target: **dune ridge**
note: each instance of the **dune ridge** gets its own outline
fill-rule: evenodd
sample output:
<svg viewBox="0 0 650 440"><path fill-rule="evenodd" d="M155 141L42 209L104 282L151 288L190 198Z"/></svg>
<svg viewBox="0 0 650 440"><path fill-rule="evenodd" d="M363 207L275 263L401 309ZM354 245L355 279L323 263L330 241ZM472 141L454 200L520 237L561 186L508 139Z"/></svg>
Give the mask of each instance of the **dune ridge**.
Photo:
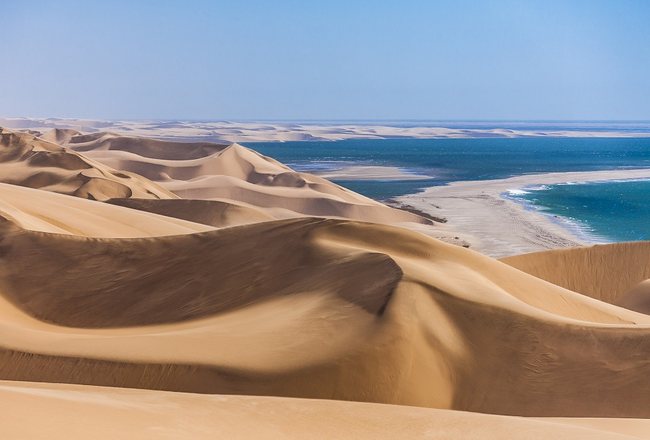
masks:
<svg viewBox="0 0 650 440"><path fill-rule="evenodd" d="M7 228L2 233L3 257L0 271L2 345L1 379L74 383L209 393L268 395L366 401L528 416L648 417L649 395L643 391L650 365L642 356L650 347L650 317L573 293L476 253L399 228L329 219L301 219L259 223L173 237L121 239L92 239ZM40 267L38 273L25 274L20 267ZM598 399L605 379L608 400Z"/></svg>
<svg viewBox="0 0 650 440"><path fill-rule="evenodd" d="M643 313L650 312L646 302L649 294L646 281L650 276L650 242L626 242L553 250L526 254L500 259L505 263L538 277L560 286L609 303L624 306Z"/></svg>
<svg viewBox="0 0 650 440"><path fill-rule="evenodd" d="M0 174L3 182L18 185L41 189L96 200L103 200L120 197L157 198L178 198L174 194L140 176L127 172L115 170L53 143L26 133L11 131L0 127Z"/></svg>
<svg viewBox="0 0 650 440"><path fill-rule="evenodd" d="M93 201L25 187L0 183L0 218L6 225L33 231L89 237L120 238L149 237L195 233L212 229L206 225L155 214L150 214Z"/></svg>
<svg viewBox="0 0 650 440"><path fill-rule="evenodd" d="M230 200L199 200L177 199L139 199L130 198L126 199L110 199L105 202L112 204L149 212L211 226L218 227L226 227L272 220L276 218L266 211L243 203Z"/></svg>
<svg viewBox="0 0 650 440"><path fill-rule="evenodd" d="M305 216L318 216L342 218L383 223L401 223L431 224L429 220L414 214L389 207L312 174L296 172L283 164L238 144L223 145L206 143L186 143L131 137L107 133L97 133L90 135L50 136L64 141L63 145L112 168L129 171L145 177L184 199L204 199L243 204L262 210L277 219Z"/></svg>
<svg viewBox="0 0 650 440"><path fill-rule="evenodd" d="M269 220L302 217L308 215L351 219L384 223L405 223L427 229L431 221L415 214L386 206L313 175L295 172L281 163L238 145L223 145L203 142L183 143L102 133L84 134L72 129L54 129L38 136L4 129L0 162L0 181L101 201L216 227L225 227Z"/></svg>

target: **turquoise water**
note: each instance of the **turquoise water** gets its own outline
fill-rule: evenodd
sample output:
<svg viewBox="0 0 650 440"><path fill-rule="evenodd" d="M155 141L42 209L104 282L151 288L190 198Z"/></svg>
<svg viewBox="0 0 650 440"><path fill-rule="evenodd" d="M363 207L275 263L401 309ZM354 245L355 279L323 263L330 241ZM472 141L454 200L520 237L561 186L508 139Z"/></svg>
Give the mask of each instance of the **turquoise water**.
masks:
<svg viewBox="0 0 650 440"><path fill-rule="evenodd" d="M381 200L401 195L415 193L424 188L462 180L479 180L504 178L516 175L558 171L591 171L609 169L638 168L650 167L650 138L539 138L425 139L393 139L349 140L333 142L323 141L273 143L245 143L250 147L302 171L310 171L334 169L343 165L367 165L396 166L415 173L429 175L431 179L412 181L385 181L335 180L340 184L370 197Z"/></svg>
<svg viewBox="0 0 650 440"><path fill-rule="evenodd" d="M378 200L383 200L401 195L415 193L424 188L456 181L496 179L525 174L552 172L642 168L650 167L650 138L540 138L421 139L350 140L333 142L248 143L248 146L288 164L297 170L312 171L336 169L344 165L368 165L397 166L408 172L428 175L431 179L411 181L391 180L334 180L339 184ZM538 209L555 216L560 216L556 220L588 238L611 241L618 241L650 239L650 181L628 181L571 185L554 185L516 197L533 209Z"/></svg>
<svg viewBox="0 0 650 440"><path fill-rule="evenodd" d="M547 214L561 216L567 219L588 237L608 241L633 241L650 239L650 180L637 180L635 181L617 181L569 184L545 185L533 190L528 189L526 193L511 197L523 201Z"/></svg>

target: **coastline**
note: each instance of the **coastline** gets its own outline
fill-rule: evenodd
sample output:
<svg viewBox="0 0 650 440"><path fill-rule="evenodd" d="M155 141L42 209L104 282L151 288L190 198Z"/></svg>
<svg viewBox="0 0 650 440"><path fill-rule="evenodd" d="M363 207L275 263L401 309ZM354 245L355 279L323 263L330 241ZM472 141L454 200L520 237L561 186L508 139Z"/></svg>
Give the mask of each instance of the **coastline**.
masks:
<svg viewBox="0 0 650 440"><path fill-rule="evenodd" d="M557 214L544 210L542 206L535 205L527 200L523 199L517 199L506 193L501 196L507 200L522 206L528 211L544 217L554 224L558 225L565 230L577 241L583 244L599 244L612 242L612 240L606 237L597 235L589 229L589 225L572 218ZM597 181L600 182L610 182L608 181Z"/></svg>
<svg viewBox="0 0 650 440"><path fill-rule="evenodd" d="M434 216L447 218L447 222L439 227L451 236L456 236L469 243L472 249L494 257L501 257L555 248L586 245L607 241L595 236L590 236L562 217L544 213L506 195L511 190L521 190L535 185L556 184L571 182L590 182L637 179L650 179L650 168L638 169L548 173L524 175L501 179L478 181L458 181L445 186L430 187L419 193L407 195L396 198L399 202L410 206Z"/></svg>
<svg viewBox="0 0 650 440"><path fill-rule="evenodd" d="M473 181L457 181L445 186L429 187L420 192L399 196L383 195L396 203L386 203L400 209L420 214L439 224L435 227L415 226L416 230L451 243L459 244L493 257L500 257L549 249L584 245L609 241L592 234L578 222L537 209L525 201L506 196L507 191L525 189L534 185L557 184L575 181L589 182L638 179L650 179L650 168L640 169L620 169L601 171L561 172L523 175L504 179ZM46 130L55 127L72 129L67 135L75 135L77 128L92 131L109 128L118 132L107 136L124 136L125 131L136 137L146 135L155 138L173 138L187 140L211 140L215 137L223 140L236 141L231 135L253 141L321 140L406 138L413 139L437 138L520 137L626 137L635 138L650 137L650 132L622 131L563 130L557 131L533 130L517 130L498 128L451 128L414 126L404 127L375 125L333 124L324 125L303 123L205 122L177 121L173 124L159 121L99 121L68 119L59 120L20 118L0 119L0 123L10 121L22 129ZM436 178L405 167L390 165L364 165L349 161L336 166L303 170L327 179L357 181L398 181L402 182L432 179ZM424 182L408 189L412 191L431 183Z"/></svg>

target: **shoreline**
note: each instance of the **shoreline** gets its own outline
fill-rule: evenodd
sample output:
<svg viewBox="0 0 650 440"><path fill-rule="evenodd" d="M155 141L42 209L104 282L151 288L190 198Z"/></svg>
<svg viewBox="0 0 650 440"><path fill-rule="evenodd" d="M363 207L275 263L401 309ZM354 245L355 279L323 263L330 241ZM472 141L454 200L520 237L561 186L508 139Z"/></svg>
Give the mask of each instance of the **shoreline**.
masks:
<svg viewBox="0 0 650 440"><path fill-rule="evenodd" d="M566 230L575 240L585 244L590 244L609 243L614 241L606 237L593 234L588 230L586 224L581 224L580 221L564 216L560 214L556 214L542 210L539 206L533 204L527 200L511 198L508 194L502 194L503 198L514 203L522 205L527 211L544 217L551 222ZM601 181L604 183L609 181Z"/></svg>
<svg viewBox="0 0 650 440"><path fill-rule="evenodd" d="M501 179L477 181L461 181L442 186L430 187L418 193L397 197L398 201L434 216L447 218L447 223L438 226L448 234L459 237L469 243L472 249L494 257L501 257L562 247L579 246L609 242L602 237L590 236L582 230L576 231L580 226L561 216L545 213L533 208L522 200L514 200L506 195L515 190L524 190L529 186L559 184L570 182L603 182L621 180L650 179L650 168L638 169L548 173L524 175Z"/></svg>

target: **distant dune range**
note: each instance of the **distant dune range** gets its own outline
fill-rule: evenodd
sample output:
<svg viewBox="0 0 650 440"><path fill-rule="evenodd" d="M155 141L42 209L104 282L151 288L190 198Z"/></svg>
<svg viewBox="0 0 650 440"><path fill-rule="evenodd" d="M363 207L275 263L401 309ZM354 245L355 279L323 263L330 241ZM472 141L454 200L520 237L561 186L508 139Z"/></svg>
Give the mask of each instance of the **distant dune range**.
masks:
<svg viewBox="0 0 650 440"><path fill-rule="evenodd" d="M468 121L467 126L449 121L407 121L406 125L396 121L392 123L388 121L362 122L239 122L235 121L143 120L139 121L117 120L113 121L51 118L0 118L0 126L16 129L30 130L43 133L52 129L76 130L86 133L117 132L133 136L142 136L160 139L187 141L205 141L229 143L238 142L301 141L321 141L355 139L381 139L418 138L422 139L443 138L501 138L536 137L650 137L647 123L609 123L607 131L602 129L602 123L557 124L526 122L501 122L505 127L498 127L496 121L486 124Z"/></svg>
<svg viewBox="0 0 650 440"><path fill-rule="evenodd" d="M0 129L0 173L3 182L35 188L97 200L104 200L118 197L161 198L178 198L173 193L139 176L126 172L112 169L54 143L36 137L30 134L13 132L5 129Z"/></svg>
<svg viewBox="0 0 650 440"><path fill-rule="evenodd" d="M183 143L142 138L127 137L106 133L79 135L72 131L53 130L46 137L57 139L69 148L107 166L136 173L185 199L205 199L218 201L214 209L221 210L225 203L234 205L232 211L247 211L255 218L266 216L274 218L288 218L309 215L336 217L386 223L410 222L429 224L428 220L413 214L391 208L313 175L296 172L276 161L237 144L223 145L204 143ZM166 215L172 215L171 203L167 202L165 210ZM145 204L152 210L155 202ZM203 211L208 206L202 203Z"/></svg>
<svg viewBox="0 0 650 440"><path fill-rule="evenodd" d="M299 426L318 427L318 413L341 417L353 433L357 428L350 414L372 426L382 420L423 428L412 436L441 435L433 438L543 438L544 433L571 438L647 438L647 422L635 420L541 421L394 406L394 420L383 406L319 401L304 403L304 415L288 397L347 400L532 417L650 417L650 316L646 313L647 242L532 254L499 261L398 226L429 223L417 215L393 209L308 174L296 173L279 163L238 145L189 144L186 157L181 144L104 134L87 136L68 131L51 132L42 137L3 130L0 158L0 278L0 379L148 389L143 391L3 382L0 398L16 403L0 417L6 433L29 408L44 413L60 408L60 433L75 429L62 421L80 410L81 423L101 423L103 410L131 424L155 412L160 429L180 429L162 407L172 403L182 410L212 404L226 426L246 432L246 421L280 429L287 423L281 412L249 408L285 408L297 415L293 438L305 438ZM159 393L152 390L194 393L284 397L272 403L264 397L228 397ZM88 170L102 183L83 190ZM192 426L216 429L213 422L203 417Z"/></svg>

